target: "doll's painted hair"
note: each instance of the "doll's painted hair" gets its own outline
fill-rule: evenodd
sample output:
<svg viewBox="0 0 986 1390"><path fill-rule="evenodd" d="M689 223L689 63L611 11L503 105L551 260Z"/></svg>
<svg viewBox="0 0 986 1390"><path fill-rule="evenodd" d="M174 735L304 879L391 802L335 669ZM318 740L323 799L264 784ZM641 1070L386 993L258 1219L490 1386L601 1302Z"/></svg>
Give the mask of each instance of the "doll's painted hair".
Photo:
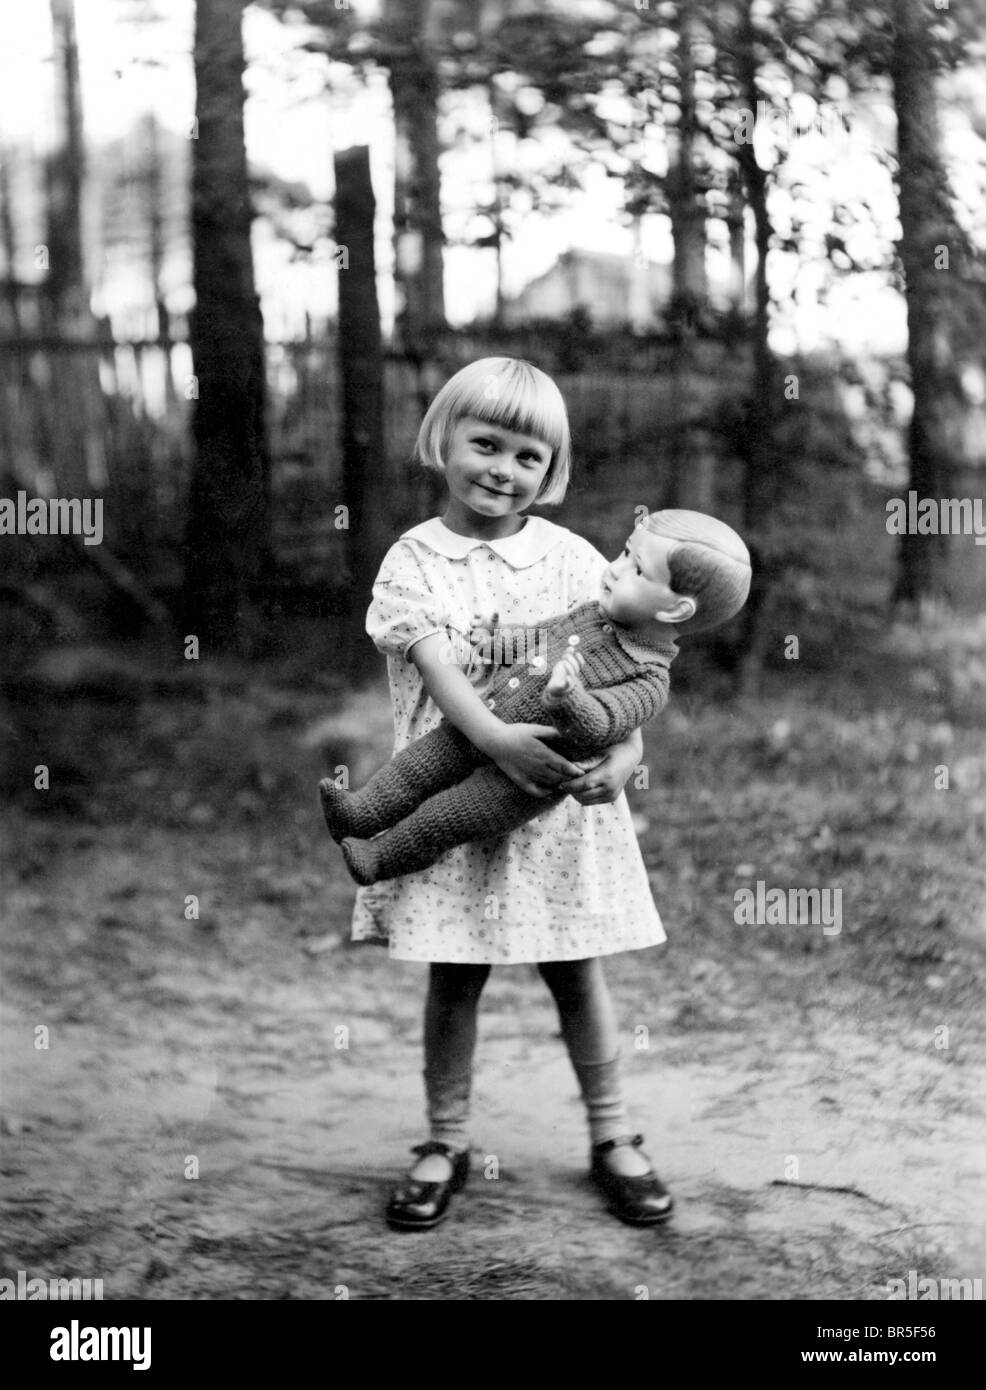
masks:
<svg viewBox="0 0 986 1390"><path fill-rule="evenodd" d="M454 375L435 396L421 424L414 455L424 466L443 472L451 435L460 419L470 416L505 429L536 438L552 448L551 460L535 501L546 504L560 503L566 493L570 471L570 432L566 407L557 385L544 372L524 360L507 357L488 357L469 364Z"/></svg>
<svg viewBox="0 0 986 1390"><path fill-rule="evenodd" d="M680 632L692 633L710 629L727 621L740 611L748 597L752 574L749 551L739 535L724 522L702 513L679 509L669 509L649 514L639 524L654 534L679 542L671 552L668 561L671 588L676 594L693 598L697 606L694 617L675 625Z"/></svg>

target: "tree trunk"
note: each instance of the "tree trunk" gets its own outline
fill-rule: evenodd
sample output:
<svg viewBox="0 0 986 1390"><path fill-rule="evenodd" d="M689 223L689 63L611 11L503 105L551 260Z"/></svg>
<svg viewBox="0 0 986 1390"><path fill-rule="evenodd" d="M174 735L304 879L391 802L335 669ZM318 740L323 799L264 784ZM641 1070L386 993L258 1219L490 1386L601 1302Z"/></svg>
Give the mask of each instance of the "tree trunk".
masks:
<svg viewBox="0 0 986 1390"><path fill-rule="evenodd" d="M197 129L192 158L192 231L196 304L189 322L197 394L193 426L195 453L186 531L184 614L186 629L211 646L234 647L240 643L249 587L269 566L269 514L270 466L265 417L266 392L263 323L255 287L250 237L251 219L243 120L243 51L241 27L244 0L197 0L194 55Z"/></svg>
<svg viewBox="0 0 986 1390"><path fill-rule="evenodd" d="M678 48L676 61L680 99L676 157L668 175L667 189L674 247L671 303L668 316L677 338L672 367L674 461L670 491L671 505L712 513L715 503L715 461L706 441L699 436L701 415L692 390L697 370L694 348L695 332L708 305L708 285L705 260L706 240L706 207L696 167L697 123L693 46L695 39L694 0L681 0L678 6Z"/></svg>
<svg viewBox="0 0 986 1390"><path fill-rule="evenodd" d="M164 179L159 124L153 112L148 112L145 119L147 170L146 179L148 214L148 256L155 310L156 335L160 343L164 361L164 385L166 401L169 408L175 403L175 389L171 366L172 340L170 315L164 297L161 281L166 248L163 187Z"/></svg>
<svg viewBox="0 0 986 1390"><path fill-rule="evenodd" d="M44 298L50 319L48 330L56 334L64 327L66 320L78 322L86 313L81 204L84 155L74 0L50 0L54 47L54 75L56 143L46 165L47 205L46 242L49 268L44 283Z"/></svg>
<svg viewBox="0 0 986 1390"><path fill-rule="evenodd" d="M495 254L495 280L493 324L498 331L503 329L506 302L504 280L504 242L505 238L503 173L500 155L499 128L499 99L495 76L491 74L487 81L490 127L490 146L492 177L492 202L489 213L493 228L492 237Z"/></svg>
<svg viewBox="0 0 986 1390"><path fill-rule="evenodd" d="M905 274L908 323L908 360L914 404L909 433L910 487L922 498L941 498L947 491L956 457L951 436L953 426L962 419L965 407L950 344L952 298L948 269L942 267L941 252L957 248L947 182L940 151L940 129L935 86L937 72L927 29L926 6L919 0L893 0L894 33L891 72L898 127L898 189L901 236L899 251ZM900 539L894 600L919 602L943 597L947 590L947 539L940 535L904 535Z"/></svg>
<svg viewBox="0 0 986 1390"><path fill-rule="evenodd" d="M758 165L753 142L737 144L737 155L747 201L754 215L757 262L754 281L753 374L743 435L744 476L743 485L743 525L751 535L764 531L766 517L779 492L774 434L778 410L776 368L769 344L770 300L767 261L773 231L767 205L768 174ZM753 0L744 0L740 12L736 58L742 99L750 111L756 111L759 94L755 32L752 17Z"/></svg>
<svg viewBox="0 0 986 1390"><path fill-rule="evenodd" d="M4 327L15 336L20 336L21 328L19 292L17 280L17 240L13 218L12 194L10 171L11 158L10 149L0 147L0 246L3 250L4 266L4 292L10 324Z"/></svg>
<svg viewBox="0 0 986 1390"><path fill-rule="evenodd" d="M374 200L367 147L355 147L335 154L335 222L337 243L347 249L348 267L340 270L338 322L342 400L343 501L346 508L348 566L352 597L348 604L342 644L347 668L353 676L362 670L368 649L363 620L378 566L390 541L390 486L383 431L383 363L374 256Z"/></svg>
<svg viewBox="0 0 986 1390"><path fill-rule="evenodd" d="M695 36L694 0L680 0L678 7L678 46L676 62L680 95L680 115L677 128L677 151L666 182L674 248L671 313L673 317L684 319L694 324L708 305L708 285L705 259L706 243L706 212L702 190L696 167L696 151L698 135L693 48Z"/></svg>
<svg viewBox="0 0 986 1390"><path fill-rule="evenodd" d="M728 177L727 198L727 222L729 237L730 277L730 302L739 315L746 312L746 286L747 282L745 213L746 205L743 189L743 181L737 169L731 169Z"/></svg>
<svg viewBox="0 0 986 1390"><path fill-rule="evenodd" d="M440 192L438 117L439 78L427 46L427 29L431 0L386 0L384 14L396 138L394 235L398 308L395 331L401 349L419 360L430 355L435 341L445 327L443 244Z"/></svg>

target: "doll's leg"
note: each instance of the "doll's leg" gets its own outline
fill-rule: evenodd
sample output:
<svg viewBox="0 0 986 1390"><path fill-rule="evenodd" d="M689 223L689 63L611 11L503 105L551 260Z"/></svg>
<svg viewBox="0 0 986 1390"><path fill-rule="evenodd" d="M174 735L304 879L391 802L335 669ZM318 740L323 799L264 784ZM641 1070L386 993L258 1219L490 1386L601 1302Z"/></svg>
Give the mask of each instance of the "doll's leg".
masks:
<svg viewBox="0 0 986 1390"><path fill-rule="evenodd" d="M427 868L454 845L499 838L560 802L561 796L535 797L524 792L493 764L475 770L465 780L431 798L395 826L371 840L351 838L343 839L342 846L349 870L356 881L364 885Z"/></svg>
<svg viewBox="0 0 986 1390"><path fill-rule="evenodd" d="M366 838L396 824L428 798L468 776L480 755L464 736L448 724L443 724L398 753L357 792L339 788L330 778L320 782L320 796L327 825L336 841L348 836Z"/></svg>

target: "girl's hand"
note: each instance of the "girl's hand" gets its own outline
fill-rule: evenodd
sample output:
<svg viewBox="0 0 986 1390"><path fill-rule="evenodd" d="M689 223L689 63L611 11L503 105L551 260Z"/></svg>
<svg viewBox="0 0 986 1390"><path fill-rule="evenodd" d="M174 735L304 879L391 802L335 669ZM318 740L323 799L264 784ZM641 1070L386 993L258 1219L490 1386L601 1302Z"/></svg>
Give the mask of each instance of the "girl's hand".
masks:
<svg viewBox="0 0 986 1390"><path fill-rule="evenodd" d="M558 731L550 726L522 723L502 726L488 739L484 740L484 751L513 782L530 795L546 797L563 790L565 782L581 776L582 769L549 748L543 739L558 738Z"/></svg>
<svg viewBox="0 0 986 1390"><path fill-rule="evenodd" d="M610 746L598 760L584 760L581 765L582 771L579 777L562 784L558 789L573 796L580 804L588 806L612 803L618 798L629 778L639 764L643 749L642 736L638 728L621 743Z"/></svg>

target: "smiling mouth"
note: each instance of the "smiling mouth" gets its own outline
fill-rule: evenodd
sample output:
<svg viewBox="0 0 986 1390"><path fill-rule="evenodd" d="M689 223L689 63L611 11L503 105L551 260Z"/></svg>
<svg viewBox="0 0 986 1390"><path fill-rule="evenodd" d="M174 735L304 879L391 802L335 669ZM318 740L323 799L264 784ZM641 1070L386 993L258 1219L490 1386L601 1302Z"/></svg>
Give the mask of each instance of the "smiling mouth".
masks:
<svg viewBox="0 0 986 1390"><path fill-rule="evenodd" d="M482 484L477 484L481 489L497 496L509 497L515 495L510 493L501 491Z"/></svg>

